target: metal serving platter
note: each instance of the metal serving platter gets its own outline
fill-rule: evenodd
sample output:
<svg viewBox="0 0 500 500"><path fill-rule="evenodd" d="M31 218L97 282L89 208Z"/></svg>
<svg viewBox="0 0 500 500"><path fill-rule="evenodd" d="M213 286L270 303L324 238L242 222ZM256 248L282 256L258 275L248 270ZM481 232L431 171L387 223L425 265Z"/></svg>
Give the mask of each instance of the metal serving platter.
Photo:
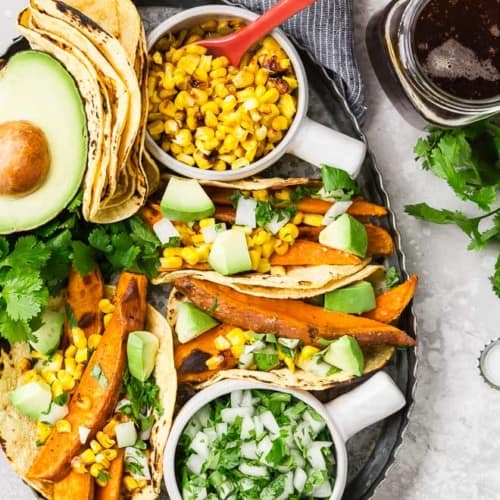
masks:
<svg viewBox="0 0 500 500"><path fill-rule="evenodd" d="M363 500L371 498L393 463L404 436L413 402L413 397L416 381L416 368L417 362L415 349L397 350L391 362L385 369L393 378L406 396L407 404L400 412L354 436L348 443L349 465L348 483L343 498L345 500ZM313 119L353 137L367 141L345 100L328 74L321 66L317 64L307 50L296 45L303 60L309 80L310 90L309 114ZM401 249L401 241L394 214L373 155L369 152L364 163L361 173L357 180L366 199L389 208L389 215L379 222L392 234L397 250L395 254L383 262L388 266L395 266L405 280L408 276L406 269L405 256ZM134 0L139 9L147 31L151 31L161 21L183 9L197 6L222 2L203 0ZM271 168L264 172L262 176L299 177L319 178L319 169L290 156L285 156ZM410 306L400 319L400 327L414 337L416 336L416 318ZM15 53L28 47L25 41L21 39L12 44L3 56L6 60ZM331 400L345 390L344 386L341 390L331 390L316 394L318 398L324 401ZM165 286L156 295L155 302L164 304ZM163 491L160 499L168 499L167 494ZM228 2L228 4L237 5L237 2Z"/></svg>

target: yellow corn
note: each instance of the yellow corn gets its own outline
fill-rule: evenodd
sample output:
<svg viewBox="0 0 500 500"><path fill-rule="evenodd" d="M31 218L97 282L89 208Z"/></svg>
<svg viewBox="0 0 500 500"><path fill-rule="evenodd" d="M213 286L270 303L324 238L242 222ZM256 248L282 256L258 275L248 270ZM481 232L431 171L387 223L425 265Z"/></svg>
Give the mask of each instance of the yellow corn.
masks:
<svg viewBox="0 0 500 500"><path fill-rule="evenodd" d="M103 321L104 327L107 328L112 318L113 314L106 314L105 316L104 314Z"/></svg>
<svg viewBox="0 0 500 500"><path fill-rule="evenodd" d="M272 237L272 235L266 231L262 229L258 229L253 236L253 241L255 245L262 245L270 241Z"/></svg>
<svg viewBox="0 0 500 500"><path fill-rule="evenodd" d="M99 474L95 479L96 484L100 487L105 487L109 481L110 477L109 478L109 474Z"/></svg>
<svg viewBox="0 0 500 500"><path fill-rule="evenodd" d="M232 346L241 345L241 346L245 345L246 340L246 336L242 329L238 328L232 328L225 337L228 339Z"/></svg>
<svg viewBox="0 0 500 500"><path fill-rule="evenodd" d="M304 224L315 227L319 227L323 225L323 215L319 214L304 214L303 221Z"/></svg>
<svg viewBox="0 0 500 500"><path fill-rule="evenodd" d="M51 386L51 390L54 397L56 397L60 395L65 392L63 386L62 382L60 380L56 379L52 384Z"/></svg>
<svg viewBox="0 0 500 500"><path fill-rule="evenodd" d="M127 491L131 492L137 489L139 486L138 482L131 476L128 475L124 477L123 482Z"/></svg>
<svg viewBox="0 0 500 500"><path fill-rule="evenodd" d="M279 255L283 255L287 253L289 249L289 243L286 242L281 240L277 240L274 245L274 251Z"/></svg>
<svg viewBox="0 0 500 500"><path fill-rule="evenodd" d="M207 218L199 221L199 224L200 228L205 228L215 224L215 219L213 218Z"/></svg>
<svg viewBox="0 0 500 500"><path fill-rule="evenodd" d="M299 225L303 223L304 215L302 212L298 211L294 216L292 219L292 223L296 225Z"/></svg>
<svg viewBox="0 0 500 500"><path fill-rule="evenodd" d="M88 349L86 348L82 348L84 349L78 349L76 354L75 357L75 361L78 363L86 363L88 359Z"/></svg>
<svg viewBox="0 0 500 500"><path fill-rule="evenodd" d="M232 169L237 169L248 166L250 165L250 161L246 158L245 157L243 158L239 158L230 164Z"/></svg>
<svg viewBox="0 0 500 500"><path fill-rule="evenodd" d="M117 450L113 449L106 449L102 451L102 455L104 455L109 461L113 461L117 456Z"/></svg>
<svg viewBox="0 0 500 500"><path fill-rule="evenodd" d="M196 234L192 236L192 240L194 245L199 246L203 244L205 242L203 234ZM186 260L187 262L187 259Z"/></svg>
<svg viewBox="0 0 500 500"><path fill-rule="evenodd" d="M294 359L293 359L289 357L285 356L283 359L284 362L288 368L292 373L294 373L296 368L295 364Z"/></svg>
<svg viewBox="0 0 500 500"><path fill-rule="evenodd" d="M198 254L194 248L188 247L186 247L182 249L181 253L182 259L187 262L186 263L190 265L194 265L198 263L199 259L199 258Z"/></svg>
<svg viewBox="0 0 500 500"><path fill-rule="evenodd" d="M209 370L214 370L218 368L224 361L224 356L220 355L214 355L206 360L206 365Z"/></svg>
<svg viewBox="0 0 500 500"><path fill-rule="evenodd" d="M212 246L208 244L204 244L196 248L200 262L207 262L210 253L211 247Z"/></svg>
<svg viewBox="0 0 500 500"><path fill-rule="evenodd" d="M252 192L252 197L258 201L264 201L262 202L268 201L269 196L267 190L256 190Z"/></svg>
<svg viewBox="0 0 500 500"><path fill-rule="evenodd" d="M271 266L270 273L273 276L285 276L286 274L286 270L284 266Z"/></svg>
<svg viewBox="0 0 500 500"><path fill-rule="evenodd" d="M94 452L90 449L87 449L79 455L82 463L86 465L90 465L96 462L96 456Z"/></svg>
<svg viewBox="0 0 500 500"><path fill-rule="evenodd" d="M274 118L271 124L272 128L277 131L283 131L288 129L288 122L287 118L281 115Z"/></svg>
<svg viewBox="0 0 500 500"><path fill-rule="evenodd" d="M119 422L115 419L111 419L105 426L102 431L108 436L113 437L115 436L115 429Z"/></svg>
<svg viewBox="0 0 500 500"><path fill-rule="evenodd" d="M63 390L66 391L70 391L75 388L76 383L72 375L67 372L68 371L62 370L58 372L57 377L60 382L61 382Z"/></svg>
<svg viewBox="0 0 500 500"><path fill-rule="evenodd" d="M267 259L261 258L257 267L257 271L260 273L266 273L270 271L271 267L269 260Z"/></svg>
<svg viewBox="0 0 500 500"><path fill-rule="evenodd" d="M200 61L200 57L195 54L187 54L179 59L177 66L180 69L184 71L188 74L193 74Z"/></svg>
<svg viewBox="0 0 500 500"><path fill-rule="evenodd" d="M231 346L231 344L224 336L221 335L217 336L214 342L215 348L219 351L223 351L229 349Z"/></svg>
<svg viewBox="0 0 500 500"><path fill-rule="evenodd" d="M98 306L101 312L105 313L105 314L114 312L115 308L115 305L108 299L104 298L99 301Z"/></svg>
<svg viewBox="0 0 500 500"><path fill-rule="evenodd" d="M291 243L298 237L299 233L299 231L296 225L289 223L288 223L280 229L278 235L281 240L287 242L287 243Z"/></svg>
<svg viewBox="0 0 500 500"><path fill-rule="evenodd" d="M105 448L111 448L116 444L114 440L109 437L108 435L101 431L98 431L96 437L98 442Z"/></svg>
<svg viewBox="0 0 500 500"><path fill-rule="evenodd" d="M35 350L31 352L31 354L32 358L37 359L46 359L46 355L43 354Z"/></svg>
<svg viewBox="0 0 500 500"><path fill-rule="evenodd" d="M45 423L39 422L37 422L37 429L38 433L37 437L37 441L41 444L45 443L52 431L52 427L49 425Z"/></svg>
<svg viewBox="0 0 500 500"><path fill-rule="evenodd" d="M65 357L67 358L71 358L75 356L77 349L78 348L74 345L70 345L65 351Z"/></svg>
<svg viewBox="0 0 500 500"><path fill-rule="evenodd" d="M64 366L66 371L72 375L75 373L77 365L75 358L70 357L66 357L64 361Z"/></svg>
<svg viewBox="0 0 500 500"><path fill-rule="evenodd" d="M253 84L254 82L254 74L247 70L243 69L244 70L241 70L234 76L232 81L236 88L244 88L249 86Z"/></svg>
<svg viewBox="0 0 500 500"><path fill-rule="evenodd" d="M22 359L18 361L17 365L16 365L18 370L22 372L26 371L30 369L31 369L31 360L28 358L22 358Z"/></svg>
<svg viewBox="0 0 500 500"><path fill-rule="evenodd" d="M251 250L250 249L249 253L252 264L252 268L253 270L257 270L261 259L262 252L260 248L255 248Z"/></svg>
<svg viewBox="0 0 500 500"><path fill-rule="evenodd" d="M46 368L43 368L40 373L43 378L47 383L52 384L56 379L56 372Z"/></svg>
<svg viewBox="0 0 500 500"><path fill-rule="evenodd" d="M95 478L97 478L104 469L104 467L100 464L95 463L91 465L90 470L90 475Z"/></svg>
<svg viewBox="0 0 500 500"><path fill-rule="evenodd" d="M262 257L266 259L270 258L274 250L274 241L269 240L271 241L269 241L263 244L262 245Z"/></svg>
<svg viewBox="0 0 500 500"><path fill-rule="evenodd" d="M76 406L80 408L85 410L89 410L91 408L92 404L92 403L91 399L87 396L78 395L78 396L75 402Z"/></svg>
<svg viewBox="0 0 500 500"><path fill-rule="evenodd" d="M77 327L73 327L71 330L72 337L73 343L76 347L78 349L84 348L87 347L87 340L84 332L81 328Z"/></svg>
<svg viewBox="0 0 500 500"><path fill-rule="evenodd" d="M73 375L75 379L76 380L80 380L82 377L85 367L85 365L83 364L78 364Z"/></svg>
<svg viewBox="0 0 500 500"><path fill-rule="evenodd" d="M88 337L88 348L91 349L96 349L99 344L102 338L102 335L98 334L93 334Z"/></svg>
<svg viewBox="0 0 500 500"><path fill-rule="evenodd" d="M106 469L108 469L110 465L110 461L108 459L103 453L100 453L95 456L96 460L96 463L100 464Z"/></svg>
<svg viewBox="0 0 500 500"><path fill-rule="evenodd" d="M300 353L300 357L305 360L310 360L313 356L313 355L317 353L321 350L320 349L313 346L304 346L301 351Z"/></svg>
<svg viewBox="0 0 500 500"><path fill-rule="evenodd" d="M96 453L100 452L103 448L99 443L98 441L94 439L90 443L90 449L95 453Z"/></svg>
<svg viewBox="0 0 500 500"><path fill-rule="evenodd" d="M273 87L266 91L264 95L262 96L261 101L262 103L267 104L273 104L277 102L279 100L280 96L279 91L275 88Z"/></svg>
<svg viewBox="0 0 500 500"><path fill-rule="evenodd" d="M57 421L55 426L57 431L61 433L68 433L72 430L70 422L64 419L60 419L62 420Z"/></svg>

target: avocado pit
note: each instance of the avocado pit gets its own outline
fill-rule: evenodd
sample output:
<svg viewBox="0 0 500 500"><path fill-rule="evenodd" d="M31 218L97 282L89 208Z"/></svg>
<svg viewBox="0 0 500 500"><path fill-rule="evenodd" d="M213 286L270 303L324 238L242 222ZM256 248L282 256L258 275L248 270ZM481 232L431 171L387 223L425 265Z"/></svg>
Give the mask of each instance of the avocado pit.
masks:
<svg viewBox="0 0 500 500"><path fill-rule="evenodd" d="M48 142L44 133L37 125L25 120L4 122L0 124L0 196L25 196L31 193L41 186L48 175L50 164L50 156Z"/></svg>

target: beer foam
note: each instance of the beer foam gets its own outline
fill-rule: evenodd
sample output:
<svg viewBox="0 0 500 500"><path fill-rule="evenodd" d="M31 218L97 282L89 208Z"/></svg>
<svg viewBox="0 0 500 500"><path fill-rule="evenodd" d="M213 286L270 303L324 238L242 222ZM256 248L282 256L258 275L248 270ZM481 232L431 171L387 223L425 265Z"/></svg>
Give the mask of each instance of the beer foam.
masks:
<svg viewBox="0 0 500 500"><path fill-rule="evenodd" d="M500 80L500 73L494 65L492 59L479 60L475 52L452 38L445 41L444 43L430 51L424 65L424 69L432 78L442 78L453 79L464 78L470 80L481 79L494 82Z"/></svg>

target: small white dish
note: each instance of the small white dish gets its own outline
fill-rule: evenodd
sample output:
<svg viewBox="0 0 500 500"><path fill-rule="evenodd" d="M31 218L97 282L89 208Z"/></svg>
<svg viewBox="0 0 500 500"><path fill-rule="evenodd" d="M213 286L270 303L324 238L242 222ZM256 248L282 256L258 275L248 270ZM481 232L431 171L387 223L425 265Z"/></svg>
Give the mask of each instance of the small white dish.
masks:
<svg viewBox="0 0 500 500"><path fill-rule="evenodd" d="M390 377L384 372L378 372L360 386L328 403L324 404L306 391L289 389L258 382L234 380L222 381L199 392L184 405L174 421L165 450L164 459L164 480L170 500L183 500L176 480L175 458L178 441L185 427L197 411L213 400L237 390L260 389L288 393L312 407L325 419L334 443L336 460L336 481L330 500L340 500L346 485L348 466L348 460L346 448L346 441L363 429L393 414L405 406L405 397Z"/></svg>
<svg viewBox="0 0 500 500"><path fill-rule="evenodd" d="M270 167L286 153L291 154L317 166L326 164L345 170L353 179L358 175L366 154L366 147L365 143L327 127L308 118L307 114L309 94L309 87L306 72L301 59L294 46L280 29L275 29L272 34L291 60L298 82L298 103L296 116L285 136L273 151L248 166L233 170L220 171L205 170L183 164L167 153L147 134L146 145L151 154L161 163L175 172L184 176L205 180L233 181L254 175ZM199 23L206 19L237 18L253 21L258 15L245 9L219 5L207 5L186 10L165 20L148 35L148 51L168 32L175 32Z"/></svg>

